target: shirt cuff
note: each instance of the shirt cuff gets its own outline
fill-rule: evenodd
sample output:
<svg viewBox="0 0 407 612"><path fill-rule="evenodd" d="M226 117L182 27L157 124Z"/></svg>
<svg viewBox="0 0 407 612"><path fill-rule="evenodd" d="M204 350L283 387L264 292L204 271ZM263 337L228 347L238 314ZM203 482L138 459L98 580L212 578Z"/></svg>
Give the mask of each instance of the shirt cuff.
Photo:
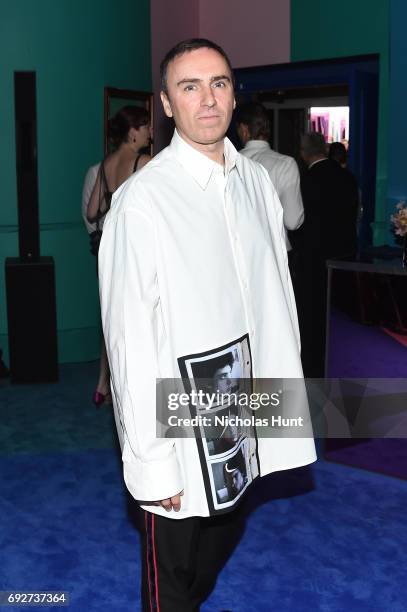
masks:
<svg viewBox="0 0 407 612"><path fill-rule="evenodd" d="M169 498L179 493L183 490L183 485L180 467L174 449L170 455L163 460L159 460L147 462L143 462L135 459L133 462L123 462L123 470L125 483L129 491L136 500L147 502L158 501Z"/></svg>

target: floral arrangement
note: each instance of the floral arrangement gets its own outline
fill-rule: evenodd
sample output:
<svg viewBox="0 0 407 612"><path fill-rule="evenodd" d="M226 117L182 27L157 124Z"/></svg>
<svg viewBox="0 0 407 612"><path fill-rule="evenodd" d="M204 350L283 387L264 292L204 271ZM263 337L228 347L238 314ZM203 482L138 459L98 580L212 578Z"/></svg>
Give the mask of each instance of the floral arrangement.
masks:
<svg viewBox="0 0 407 612"><path fill-rule="evenodd" d="M400 201L396 206L397 212L391 216L391 220L393 227L394 232L397 236L406 237L407 235L407 207L405 201Z"/></svg>

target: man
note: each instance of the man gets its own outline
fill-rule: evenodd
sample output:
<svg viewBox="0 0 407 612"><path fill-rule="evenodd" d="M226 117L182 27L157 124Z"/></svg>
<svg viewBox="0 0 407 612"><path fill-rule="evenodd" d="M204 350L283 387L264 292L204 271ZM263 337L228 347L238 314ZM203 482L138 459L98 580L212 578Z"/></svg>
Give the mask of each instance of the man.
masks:
<svg viewBox="0 0 407 612"><path fill-rule="evenodd" d="M261 103L247 103L238 107L236 113L236 120L238 135L244 147L239 153L262 164L266 169L275 188L283 208L283 219L286 230L297 230L304 221L304 212L300 189L300 181L298 167L294 159L286 155L281 154L273 150L269 145L270 133L270 123L267 111ZM286 237L287 251L291 251L291 245Z"/></svg>
<svg viewBox="0 0 407 612"><path fill-rule="evenodd" d="M332 142L329 146L329 153L328 157L333 160L337 162L348 174L348 178L351 183L352 181L354 185L354 189L357 189L358 193L358 208L356 218L356 222L355 233L353 238L354 242L356 239L357 229L362 218L363 213L362 198L362 194L360 189L356 178L353 173L349 170L348 165L348 151L343 142Z"/></svg>
<svg viewBox="0 0 407 612"><path fill-rule="evenodd" d="M246 437L223 459L208 456L205 438L156 438L156 378L182 378L193 382L192 364L220 354L230 347L241 355L248 372L258 377L301 377L296 314L287 265L280 204L265 169L239 155L225 135L235 106L231 65L223 50L211 41L193 38L172 48L162 62L162 101L166 115L174 118L176 128L172 143L116 192L105 224L100 252L100 289L103 325L112 376L112 391L126 485L143 510L145 528L143 538L143 610L195 611L213 588L221 562L241 531L238 502L257 476L315 461L313 439L267 440ZM244 488L232 497L216 493L226 488L224 464L240 457L246 468Z"/></svg>
<svg viewBox="0 0 407 612"><path fill-rule="evenodd" d="M221 364L215 371L213 375L213 381L212 386L215 391L219 391L221 393L231 393L233 389L232 369L233 365L233 355L229 353L232 359L223 365Z"/></svg>
<svg viewBox="0 0 407 612"><path fill-rule="evenodd" d="M301 155L308 168L301 180L301 185L305 214L305 221L301 232L300 283L298 303L301 327L303 368L306 376L318 378L325 376L325 362L326 292L326 260L331 258L353 256L357 250L356 222L359 196L356 182L353 176L336 161L327 158L326 144L323 135L319 133L308 133L301 138Z"/></svg>
<svg viewBox="0 0 407 612"><path fill-rule="evenodd" d="M332 142L329 147L329 158L339 163L342 168L347 168L347 151L345 145L341 142Z"/></svg>
<svg viewBox="0 0 407 612"><path fill-rule="evenodd" d="M216 357L194 363L192 367L194 378L198 380L207 382L206 388L208 392L230 393L237 389L234 388L236 381L233 380L232 373L234 366L234 357L232 352L227 352Z"/></svg>

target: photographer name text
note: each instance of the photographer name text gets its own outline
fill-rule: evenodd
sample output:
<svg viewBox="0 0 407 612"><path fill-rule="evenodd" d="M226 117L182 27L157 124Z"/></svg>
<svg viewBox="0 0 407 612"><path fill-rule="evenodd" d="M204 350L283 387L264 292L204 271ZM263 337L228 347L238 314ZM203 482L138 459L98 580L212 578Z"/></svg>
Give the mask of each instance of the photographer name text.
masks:
<svg viewBox="0 0 407 612"><path fill-rule="evenodd" d="M209 416L203 415L198 415L189 418L185 417L178 417L172 414L168 419L168 425L171 427L213 427L217 426L224 427L230 426L235 427L303 427L304 417L285 418L280 415L266 418L259 418L254 415L247 417L232 416L224 415L220 416L216 415Z"/></svg>

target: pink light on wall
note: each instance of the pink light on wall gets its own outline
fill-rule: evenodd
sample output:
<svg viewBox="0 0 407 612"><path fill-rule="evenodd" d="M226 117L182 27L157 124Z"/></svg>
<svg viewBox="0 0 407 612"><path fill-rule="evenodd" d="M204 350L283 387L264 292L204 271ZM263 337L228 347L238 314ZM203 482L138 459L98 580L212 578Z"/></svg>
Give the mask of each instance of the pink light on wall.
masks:
<svg viewBox="0 0 407 612"><path fill-rule="evenodd" d="M325 138L326 142L349 141L349 107L310 107L310 130L323 133Z"/></svg>
<svg viewBox="0 0 407 612"><path fill-rule="evenodd" d="M208 38L220 44L229 55L234 68L290 62L290 0L201 0L199 4L199 32L201 37Z"/></svg>

